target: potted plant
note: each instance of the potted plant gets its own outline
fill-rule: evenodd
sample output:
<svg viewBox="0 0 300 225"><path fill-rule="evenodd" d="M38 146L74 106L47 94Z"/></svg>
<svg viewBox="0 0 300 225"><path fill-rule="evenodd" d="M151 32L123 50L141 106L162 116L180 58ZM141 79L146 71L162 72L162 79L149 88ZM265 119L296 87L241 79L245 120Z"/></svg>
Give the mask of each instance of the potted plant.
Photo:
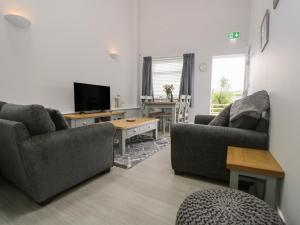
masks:
<svg viewBox="0 0 300 225"><path fill-rule="evenodd" d="M172 103L173 101L173 96L174 86L172 85L164 85L163 87L164 89L165 94L166 92L167 99L169 99Z"/></svg>

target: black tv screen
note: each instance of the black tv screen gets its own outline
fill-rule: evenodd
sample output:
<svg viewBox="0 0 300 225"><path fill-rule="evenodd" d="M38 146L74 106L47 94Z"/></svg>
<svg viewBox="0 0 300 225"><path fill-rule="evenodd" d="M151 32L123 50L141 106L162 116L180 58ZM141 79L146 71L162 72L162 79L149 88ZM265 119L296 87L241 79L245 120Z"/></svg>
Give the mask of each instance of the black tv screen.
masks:
<svg viewBox="0 0 300 225"><path fill-rule="evenodd" d="M74 88L75 106L75 110L76 112L80 112L100 110L110 110L110 87L106 86L93 85L89 84L78 83L74 82Z"/></svg>

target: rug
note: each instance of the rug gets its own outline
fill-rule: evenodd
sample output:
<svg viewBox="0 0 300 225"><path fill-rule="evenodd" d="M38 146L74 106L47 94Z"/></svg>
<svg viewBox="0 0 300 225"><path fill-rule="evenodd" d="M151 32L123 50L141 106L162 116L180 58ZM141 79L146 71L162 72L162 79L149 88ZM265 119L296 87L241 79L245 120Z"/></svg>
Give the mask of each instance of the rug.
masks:
<svg viewBox="0 0 300 225"><path fill-rule="evenodd" d="M170 144L170 137L161 137L156 140L155 141L152 137L145 135L138 135L126 140L126 154L122 156L120 153L118 144L114 144L114 165L121 168L128 169L133 167L146 159L156 153L167 148Z"/></svg>

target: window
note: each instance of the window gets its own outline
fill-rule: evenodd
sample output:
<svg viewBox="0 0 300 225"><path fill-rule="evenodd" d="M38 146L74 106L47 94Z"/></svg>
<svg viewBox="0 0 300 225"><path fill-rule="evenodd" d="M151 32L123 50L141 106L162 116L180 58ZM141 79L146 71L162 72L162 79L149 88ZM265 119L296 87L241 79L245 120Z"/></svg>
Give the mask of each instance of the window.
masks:
<svg viewBox="0 0 300 225"><path fill-rule="evenodd" d="M223 110L226 106L230 104L236 100L242 97L244 89L245 71L245 59L246 61L245 55L232 55L228 56L219 56L213 58L212 69L212 82L211 87L212 85L211 96L211 114L216 115Z"/></svg>
<svg viewBox="0 0 300 225"><path fill-rule="evenodd" d="M154 98L166 98L166 95L163 88L164 85L172 85L174 86L173 97L178 99L182 73L183 61L183 57L173 57L171 58L153 58L152 67L153 80L153 84Z"/></svg>

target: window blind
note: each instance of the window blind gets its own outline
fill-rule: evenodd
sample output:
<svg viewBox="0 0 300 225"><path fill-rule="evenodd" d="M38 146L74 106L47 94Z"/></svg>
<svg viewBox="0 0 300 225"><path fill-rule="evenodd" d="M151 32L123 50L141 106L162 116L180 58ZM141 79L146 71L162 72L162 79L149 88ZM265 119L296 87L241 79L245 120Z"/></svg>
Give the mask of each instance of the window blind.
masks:
<svg viewBox="0 0 300 225"><path fill-rule="evenodd" d="M166 85L173 85L174 87L173 96L174 98L178 98L179 92L182 73L183 61L183 57L171 57L167 58L153 58L152 66L153 80L153 86L154 98L166 98L166 94L165 94L163 86Z"/></svg>

